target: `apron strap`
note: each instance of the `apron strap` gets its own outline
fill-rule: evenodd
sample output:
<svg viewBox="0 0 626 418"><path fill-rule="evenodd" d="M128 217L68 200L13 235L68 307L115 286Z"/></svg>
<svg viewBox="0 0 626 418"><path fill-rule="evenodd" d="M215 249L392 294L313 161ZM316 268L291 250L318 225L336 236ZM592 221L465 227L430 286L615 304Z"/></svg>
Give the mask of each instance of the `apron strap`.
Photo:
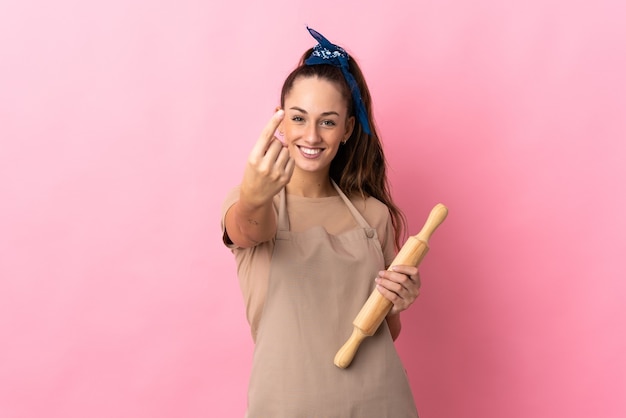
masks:
<svg viewBox="0 0 626 418"><path fill-rule="evenodd" d="M341 197L348 207L351 213L361 228L372 229L365 219L339 187L335 182L331 179L333 185Z"/></svg>
<svg viewBox="0 0 626 418"><path fill-rule="evenodd" d="M290 226L288 214L286 208L286 188L284 187L279 193L279 199L278 222L278 231L290 231Z"/></svg>

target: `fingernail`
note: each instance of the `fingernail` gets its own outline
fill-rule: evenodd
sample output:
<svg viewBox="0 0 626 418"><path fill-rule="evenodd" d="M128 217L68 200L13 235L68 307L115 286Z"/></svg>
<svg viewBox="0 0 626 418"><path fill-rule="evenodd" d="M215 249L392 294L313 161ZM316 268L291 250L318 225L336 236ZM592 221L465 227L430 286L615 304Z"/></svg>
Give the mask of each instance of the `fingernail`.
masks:
<svg viewBox="0 0 626 418"><path fill-rule="evenodd" d="M278 117L282 117L284 115L284 111L283 109L279 109L276 113L277 118Z"/></svg>

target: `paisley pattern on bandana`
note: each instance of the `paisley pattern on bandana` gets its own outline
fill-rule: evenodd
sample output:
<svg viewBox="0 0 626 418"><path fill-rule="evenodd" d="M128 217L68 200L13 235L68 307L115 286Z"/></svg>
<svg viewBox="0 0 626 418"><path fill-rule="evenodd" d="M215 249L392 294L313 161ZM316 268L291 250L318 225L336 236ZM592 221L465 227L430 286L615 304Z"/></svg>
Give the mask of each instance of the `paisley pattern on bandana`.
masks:
<svg viewBox="0 0 626 418"><path fill-rule="evenodd" d="M357 118L363 129L368 135L371 134L367 113L364 106L358 84L349 70L349 56L343 48L333 44L318 32L308 27L307 28L312 37L316 39L318 43L314 48L312 54L305 61L306 65L328 64L340 68L350 88L353 100L355 104Z"/></svg>

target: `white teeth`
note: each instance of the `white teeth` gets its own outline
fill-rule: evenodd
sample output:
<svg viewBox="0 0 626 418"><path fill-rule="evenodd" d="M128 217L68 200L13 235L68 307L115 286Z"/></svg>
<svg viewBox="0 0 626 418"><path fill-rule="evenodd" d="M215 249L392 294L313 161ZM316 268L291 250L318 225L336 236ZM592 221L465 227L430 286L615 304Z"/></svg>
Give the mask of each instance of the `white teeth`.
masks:
<svg viewBox="0 0 626 418"><path fill-rule="evenodd" d="M315 155L320 153L322 151L319 148L313 149L301 147L302 152L308 155Z"/></svg>

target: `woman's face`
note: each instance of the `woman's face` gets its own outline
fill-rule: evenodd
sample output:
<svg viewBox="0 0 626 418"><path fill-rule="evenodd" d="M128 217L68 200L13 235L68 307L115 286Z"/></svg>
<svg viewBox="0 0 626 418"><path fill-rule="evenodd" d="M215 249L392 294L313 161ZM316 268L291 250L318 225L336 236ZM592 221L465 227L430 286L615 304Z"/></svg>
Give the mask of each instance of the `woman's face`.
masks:
<svg viewBox="0 0 626 418"><path fill-rule="evenodd" d="M354 117L347 117L347 104L338 87L332 82L315 77L296 79L290 92L284 97L284 106L285 116L281 124L281 129L284 133L285 142L298 169L311 172L329 171L331 162L335 156L342 141L347 140L350 136L354 127Z"/></svg>

